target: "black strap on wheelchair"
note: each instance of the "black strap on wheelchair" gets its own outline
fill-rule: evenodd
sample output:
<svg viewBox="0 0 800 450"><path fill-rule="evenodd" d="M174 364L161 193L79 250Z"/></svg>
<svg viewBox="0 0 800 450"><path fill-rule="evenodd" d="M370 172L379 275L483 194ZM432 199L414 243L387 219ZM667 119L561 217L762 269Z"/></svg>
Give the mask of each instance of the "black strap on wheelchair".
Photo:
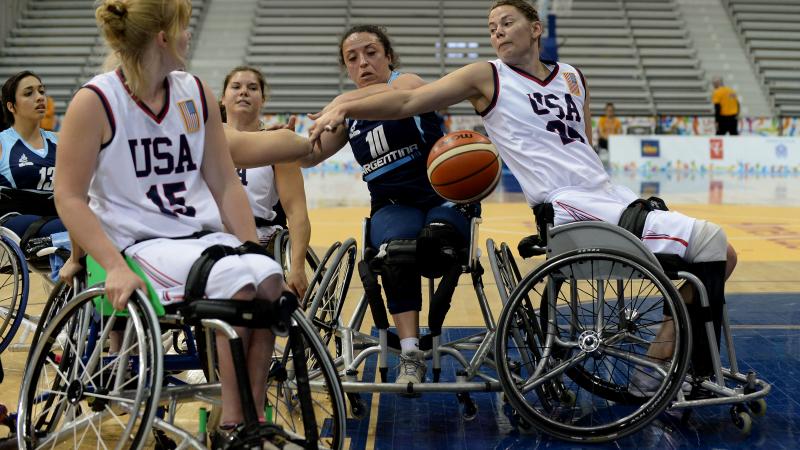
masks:
<svg viewBox="0 0 800 450"><path fill-rule="evenodd" d="M533 209L537 231L542 246L546 246L547 242L547 227L554 223L554 210L551 203L542 203L534 206Z"/></svg>
<svg viewBox="0 0 800 450"><path fill-rule="evenodd" d="M31 223L20 238L20 248L26 251L30 240L38 235L41 229L49 222L58 218L57 216L43 216ZM26 256L36 256L34 255L28 255L26 252Z"/></svg>
<svg viewBox="0 0 800 450"><path fill-rule="evenodd" d="M222 245L214 245L207 248L203 251L201 255L193 264L187 277L185 292L185 300L190 301L199 300L204 298L208 277L214 265L221 259L227 256L241 255L246 254L259 254L270 257L266 249L251 241L248 241L238 247L233 247Z"/></svg>
<svg viewBox="0 0 800 450"><path fill-rule="evenodd" d="M533 209L537 231L537 235L528 236L522 239L518 244L517 249L521 257L526 259L535 256L541 255L546 253L547 239L547 226L554 224L554 211L551 203L544 203L533 206Z"/></svg>
<svg viewBox="0 0 800 450"><path fill-rule="evenodd" d="M643 234L644 227L647 216L651 211L656 210L668 211L668 208L663 200L657 197L651 197L647 199L638 199L634 201L623 211L618 223L619 226L629 231L641 239Z"/></svg>
<svg viewBox="0 0 800 450"><path fill-rule="evenodd" d="M705 325L708 321L712 323L718 348L720 344L721 330L725 300L724 286L726 261L689 263L674 254L655 254L669 279L678 279L677 272L684 271L691 273L698 277L706 290L709 302L709 307L702 307L698 295L693 286L694 296L694 302L686 305L692 332L693 349L692 354L692 373L698 376L707 376L713 374L713 369ZM669 316L665 303L664 314Z"/></svg>
<svg viewBox="0 0 800 450"><path fill-rule="evenodd" d="M358 269L367 300L368 301L375 325L379 329L389 329L389 323L381 291L381 287L379 283L375 272L370 264L374 259L363 260L358 263Z"/></svg>
<svg viewBox="0 0 800 450"><path fill-rule="evenodd" d="M452 263L442 277L430 302L429 311L429 320L428 318L430 333L433 336L441 335L442 325L447 313L450 308L453 295L462 271L461 265Z"/></svg>

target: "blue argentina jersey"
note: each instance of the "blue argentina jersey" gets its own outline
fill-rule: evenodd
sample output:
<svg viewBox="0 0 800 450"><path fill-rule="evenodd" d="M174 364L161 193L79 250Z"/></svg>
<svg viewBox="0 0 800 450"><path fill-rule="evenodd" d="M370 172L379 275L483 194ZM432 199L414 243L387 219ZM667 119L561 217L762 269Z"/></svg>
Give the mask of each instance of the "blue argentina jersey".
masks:
<svg viewBox="0 0 800 450"><path fill-rule="evenodd" d="M427 178L426 161L431 148L438 139L443 136L443 125L441 119L433 113L427 113L402 120L378 121L356 120L347 119L349 142L355 158L362 168L363 179L367 182L374 206L387 203L397 203L421 206L431 205L445 201L434 192ZM393 73L390 82L399 75L398 71Z"/></svg>
<svg viewBox="0 0 800 450"><path fill-rule="evenodd" d="M2 145L2 155L0 159L0 187L29 190L44 193L52 193L55 167L56 135L48 131L40 130L45 146L41 149L33 149L21 138L14 128L8 128L0 134L0 145Z"/></svg>

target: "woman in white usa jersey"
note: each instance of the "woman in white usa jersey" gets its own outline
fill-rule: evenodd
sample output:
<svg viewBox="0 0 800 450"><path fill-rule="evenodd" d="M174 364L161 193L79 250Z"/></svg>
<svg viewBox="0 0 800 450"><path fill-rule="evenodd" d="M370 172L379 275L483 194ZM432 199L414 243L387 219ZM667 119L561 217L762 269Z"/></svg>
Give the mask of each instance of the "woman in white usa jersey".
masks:
<svg viewBox="0 0 800 450"><path fill-rule="evenodd" d="M600 220L617 224L623 212L637 197L628 188L612 185L591 145L591 124L587 83L579 70L565 63L540 61L539 44L542 26L535 9L525 0L495 0L489 10L488 25L491 43L498 57L495 61L473 63L451 73L439 80L412 90L385 92L339 105L330 105L320 114L311 116L317 119L309 138L315 142L323 132L335 131L347 119L377 120L403 118L426 111L442 109L468 99L482 116L490 138L519 182L530 206L552 203L555 225L584 220ZM736 263L736 254L719 225L669 211L654 210L648 213L639 237L652 252L677 255L688 263L709 265L712 278L718 279L717 296L710 295L714 317L721 317L721 306L724 302L723 282L732 272ZM674 327L664 326L647 354L654 358L662 358L672 353ZM695 364L708 364L709 359L702 356L704 344L695 342ZM686 286L681 292L692 314L692 291Z"/></svg>
<svg viewBox="0 0 800 450"><path fill-rule="evenodd" d="M245 189L255 220L260 243L269 249L274 243L276 231L282 228L288 228L291 241L291 267L286 276L286 282L290 289L300 297L305 294L308 284L305 268L305 258L309 245L311 230L307 209L303 176L297 163L284 163L248 169L237 168L237 172ZM225 121L229 127L243 131L257 131L265 129L260 119L263 106L268 97L269 89L263 74L259 69L249 66L238 66L230 71L224 79L221 102L226 112ZM287 128L293 131L296 118L292 116L287 125L274 126L269 129Z"/></svg>
<svg viewBox="0 0 800 450"><path fill-rule="evenodd" d="M146 286L127 266L122 253L139 263L163 304L181 302L189 269L204 249L217 243L235 247L246 241L257 241L254 221L226 145L226 133L235 157L243 167L289 160L310 152L309 144L279 131L272 135L223 131L215 95L200 79L178 69L184 67L190 36L187 29L191 12L190 0L104 0L94 14L112 54L113 70L97 76L75 94L64 119L56 164L59 175L55 189L56 207L75 242L73 254L61 275L73 273L84 251L93 256L107 271L106 291L114 307L123 310L132 291ZM285 287L279 265L266 256L248 254L223 258L211 269L205 294L210 298L262 301L275 301ZM275 338L269 330L236 330L244 341L254 405L264 405L267 370ZM230 429L243 420L229 346L217 337L223 401L222 426ZM258 152L275 139L284 145L271 151L268 158Z"/></svg>

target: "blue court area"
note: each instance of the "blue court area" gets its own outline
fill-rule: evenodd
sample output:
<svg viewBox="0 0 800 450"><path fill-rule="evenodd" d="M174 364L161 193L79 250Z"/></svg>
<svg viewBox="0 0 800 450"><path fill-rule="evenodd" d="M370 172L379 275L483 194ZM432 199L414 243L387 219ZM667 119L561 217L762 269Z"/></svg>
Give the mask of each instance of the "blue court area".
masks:
<svg viewBox="0 0 800 450"><path fill-rule="evenodd" d="M686 423L682 423L683 410L667 411L642 431L613 443L591 446L595 448L733 448L794 449L800 447L800 294L748 294L728 296L728 307L741 372L756 371L759 377L772 384L772 391L766 399L768 408L765 416L755 418L752 433L744 438L732 423L728 405L699 408L693 410ZM476 393L471 395L480 410L473 421L463 421L456 394L426 394L419 398L411 399L389 394L376 395L362 394L370 413L362 420L347 419L347 433L351 440L351 449L449 449L576 449L584 446L559 441L532 430L521 428L510 416L510 408L502 403L502 394ZM445 341L475 334L474 328L445 328ZM453 359L443 359L442 379L452 380L455 372ZM368 359L365 379L371 381L376 377L376 358ZM390 359L390 381L395 376L391 369L398 363ZM367 435L370 426L374 427L374 441ZM376 410L371 407L374 400L379 403ZM723 363L727 366L727 358L723 350Z"/></svg>

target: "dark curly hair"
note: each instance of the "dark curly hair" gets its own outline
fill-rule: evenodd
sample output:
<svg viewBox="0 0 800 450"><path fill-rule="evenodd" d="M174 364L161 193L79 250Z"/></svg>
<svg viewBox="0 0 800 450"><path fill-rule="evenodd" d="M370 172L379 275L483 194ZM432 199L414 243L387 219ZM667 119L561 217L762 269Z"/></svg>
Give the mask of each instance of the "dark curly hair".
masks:
<svg viewBox="0 0 800 450"><path fill-rule="evenodd" d="M399 58L394 51L390 40L386 31L385 27L374 25L363 25L354 25L345 32L340 39L339 44L339 60L341 67L345 66L343 51L343 42L351 35L357 33L370 33L376 36L382 45L386 55L390 61L389 68L392 70L399 66Z"/></svg>

